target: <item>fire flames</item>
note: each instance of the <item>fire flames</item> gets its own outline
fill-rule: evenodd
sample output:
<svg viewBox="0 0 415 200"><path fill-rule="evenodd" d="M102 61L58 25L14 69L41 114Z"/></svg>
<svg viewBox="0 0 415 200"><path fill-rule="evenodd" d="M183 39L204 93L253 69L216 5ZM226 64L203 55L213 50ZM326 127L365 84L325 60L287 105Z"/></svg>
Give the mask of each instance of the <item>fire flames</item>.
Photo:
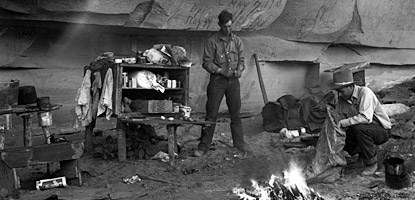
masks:
<svg viewBox="0 0 415 200"><path fill-rule="evenodd" d="M305 178L302 176L301 169L294 164L292 162L288 171L283 172L284 176L285 177L281 178L273 174L268 182L259 183L252 179L252 188L248 189L242 188L234 188L233 193L237 195L241 200L325 200L320 195L311 188L307 186Z"/></svg>

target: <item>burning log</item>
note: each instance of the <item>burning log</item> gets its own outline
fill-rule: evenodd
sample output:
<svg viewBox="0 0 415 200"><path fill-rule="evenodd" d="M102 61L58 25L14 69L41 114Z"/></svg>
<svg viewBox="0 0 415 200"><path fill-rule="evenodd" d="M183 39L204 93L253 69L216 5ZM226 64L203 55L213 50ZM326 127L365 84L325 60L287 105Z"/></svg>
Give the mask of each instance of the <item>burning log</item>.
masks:
<svg viewBox="0 0 415 200"><path fill-rule="evenodd" d="M272 175L268 183L264 182L259 183L252 179L252 187L248 189L242 188L234 188L233 193L237 195L241 200L325 200L320 195L311 188L308 187L305 180L302 176L298 168L292 165L289 172L284 171L284 179L278 177L274 175Z"/></svg>

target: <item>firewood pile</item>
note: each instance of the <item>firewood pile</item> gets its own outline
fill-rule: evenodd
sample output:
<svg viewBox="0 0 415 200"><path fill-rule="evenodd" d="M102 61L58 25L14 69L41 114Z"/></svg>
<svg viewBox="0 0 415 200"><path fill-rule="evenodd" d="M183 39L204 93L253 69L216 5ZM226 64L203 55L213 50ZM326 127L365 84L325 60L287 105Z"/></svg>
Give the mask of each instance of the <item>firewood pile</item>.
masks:
<svg viewBox="0 0 415 200"><path fill-rule="evenodd" d="M133 128L129 134L127 134L127 157L134 159L149 159L155 155L160 151L168 152L168 144L166 140L157 136L155 131L153 127L147 126L143 126L139 128Z"/></svg>
<svg viewBox="0 0 415 200"><path fill-rule="evenodd" d="M147 126L131 126L127 131L126 136L127 144L127 156L131 159L149 159L156 155L159 151L168 152L168 146L167 139L157 136L155 131L153 127ZM105 137L95 137L93 157L100 157L106 160L115 159L117 158L118 149L117 142L117 137L109 135Z"/></svg>

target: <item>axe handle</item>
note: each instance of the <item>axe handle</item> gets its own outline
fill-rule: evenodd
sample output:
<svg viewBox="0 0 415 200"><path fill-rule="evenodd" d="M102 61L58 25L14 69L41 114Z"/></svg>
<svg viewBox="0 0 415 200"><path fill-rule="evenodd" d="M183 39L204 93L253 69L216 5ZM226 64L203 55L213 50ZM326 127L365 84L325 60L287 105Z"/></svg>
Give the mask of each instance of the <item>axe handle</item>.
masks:
<svg viewBox="0 0 415 200"><path fill-rule="evenodd" d="M264 103L265 104L269 103L268 102L267 96L263 80L259 64L258 59L256 54L253 54L255 61L258 77L259 78L260 88L261 90Z"/></svg>

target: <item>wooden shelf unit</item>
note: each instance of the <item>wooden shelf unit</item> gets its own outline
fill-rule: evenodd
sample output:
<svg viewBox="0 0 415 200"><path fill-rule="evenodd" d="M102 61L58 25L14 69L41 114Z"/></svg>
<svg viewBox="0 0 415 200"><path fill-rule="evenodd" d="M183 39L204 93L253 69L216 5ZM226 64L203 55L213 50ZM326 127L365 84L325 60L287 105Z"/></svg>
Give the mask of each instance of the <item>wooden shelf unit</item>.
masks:
<svg viewBox="0 0 415 200"><path fill-rule="evenodd" d="M189 93L189 72L190 68L186 67L166 65L144 64L129 64L121 63L116 68L116 81L114 81L115 87L115 105L114 112L118 117L122 112L122 103L124 96L132 100L160 100L169 99L173 101L173 103L179 103L183 105L188 105ZM162 92L153 89L137 88L123 87L123 82L122 73L128 73L142 70L146 70L156 74L162 75L167 72L169 75L169 79L176 80L180 82L180 88L166 88L163 94Z"/></svg>

